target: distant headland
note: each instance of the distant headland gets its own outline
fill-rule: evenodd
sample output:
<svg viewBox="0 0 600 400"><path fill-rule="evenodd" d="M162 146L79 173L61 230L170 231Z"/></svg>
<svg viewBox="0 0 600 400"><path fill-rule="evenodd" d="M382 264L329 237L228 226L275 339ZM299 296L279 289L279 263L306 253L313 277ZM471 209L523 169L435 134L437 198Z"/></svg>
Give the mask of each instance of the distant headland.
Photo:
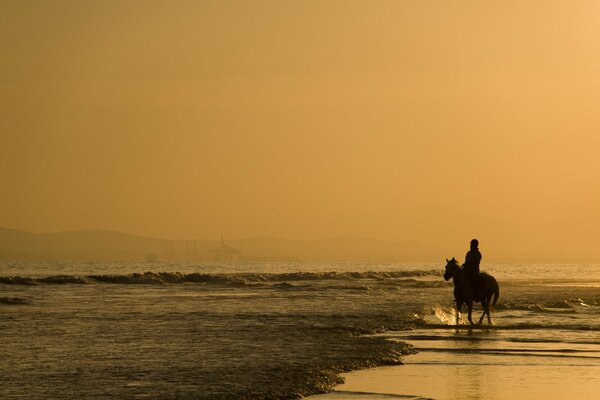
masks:
<svg viewBox="0 0 600 400"><path fill-rule="evenodd" d="M174 240L153 237L139 236L115 231L101 230L85 230L45 233L35 233L14 229L0 228L0 260L7 261L142 261L157 262L180 261L361 261L379 262L430 261L440 259L447 255L447 251L430 245L414 242L398 242L358 237L343 237L315 240L299 240L261 237L244 239L228 240L218 236L213 240L200 239Z"/></svg>

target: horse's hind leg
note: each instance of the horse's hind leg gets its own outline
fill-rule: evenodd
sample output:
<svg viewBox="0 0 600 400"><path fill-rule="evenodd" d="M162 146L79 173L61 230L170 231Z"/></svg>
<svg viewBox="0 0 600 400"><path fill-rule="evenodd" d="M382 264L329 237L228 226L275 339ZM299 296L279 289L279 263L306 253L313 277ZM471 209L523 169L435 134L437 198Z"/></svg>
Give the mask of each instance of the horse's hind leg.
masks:
<svg viewBox="0 0 600 400"><path fill-rule="evenodd" d="M493 325L490 314L490 307L488 302L487 309L487 315L488 323L489 325Z"/></svg>
<svg viewBox="0 0 600 400"><path fill-rule="evenodd" d="M474 303L470 302L468 304L467 302L468 312L468 319L471 325L474 325L474 323L472 319L472 312L473 304Z"/></svg>
<svg viewBox="0 0 600 400"><path fill-rule="evenodd" d="M489 320L489 301L488 303L487 299L483 299L482 303L481 303L483 308L483 312L478 322L478 325L481 325L485 315L487 314L488 318L488 322Z"/></svg>

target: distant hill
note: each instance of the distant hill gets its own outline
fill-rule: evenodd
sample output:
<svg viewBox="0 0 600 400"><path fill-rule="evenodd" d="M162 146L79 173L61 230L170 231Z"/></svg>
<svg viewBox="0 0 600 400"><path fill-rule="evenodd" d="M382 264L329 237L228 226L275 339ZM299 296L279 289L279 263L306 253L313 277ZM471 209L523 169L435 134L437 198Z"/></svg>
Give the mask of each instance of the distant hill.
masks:
<svg viewBox="0 0 600 400"><path fill-rule="evenodd" d="M149 252L156 251L162 242L160 239L136 236L117 232L98 230L92 230L37 234L11 229L0 228L0 258L4 260L122 260L139 259Z"/></svg>
<svg viewBox="0 0 600 400"><path fill-rule="evenodd" d="M37 234L15 229L0 228L0 260L13 261L140 261L148 260L169 261L205 261L213 259L215 255L208 251L220 246L220 240L171 240L133 235L119 232L102 230L87 230ZM423 261L438 260L446 254L442 249L420 243L384 241L370 238L348 237L320 240L296 240L272 238L255 238L227 241L228 245L240 251L239 260L292 260L315 261Z"/></svg>

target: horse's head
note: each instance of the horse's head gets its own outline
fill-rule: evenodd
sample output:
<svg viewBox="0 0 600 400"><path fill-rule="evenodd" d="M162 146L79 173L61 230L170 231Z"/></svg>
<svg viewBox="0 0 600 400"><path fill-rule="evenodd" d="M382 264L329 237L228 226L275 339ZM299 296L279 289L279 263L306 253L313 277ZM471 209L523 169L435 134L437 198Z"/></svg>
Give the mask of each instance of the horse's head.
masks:
<svg viewBox="0 0 600 400"><path fill-rule="evenodd" d="M452 278L459 269L460 267L457 261L454 257L450 260L446 259L447 265L446 263L445 269L444 278L447 282L448 281Z"/></svg>

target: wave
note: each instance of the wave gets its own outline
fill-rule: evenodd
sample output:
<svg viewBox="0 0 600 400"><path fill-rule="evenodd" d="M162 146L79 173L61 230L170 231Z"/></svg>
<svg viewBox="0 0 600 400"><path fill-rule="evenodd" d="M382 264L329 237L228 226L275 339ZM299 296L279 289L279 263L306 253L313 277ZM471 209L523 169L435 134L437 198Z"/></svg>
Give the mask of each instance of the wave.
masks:
<svg viewBox="0 0 600 400"><path fill-rule="evenodd" d="M534 330L553 331L560 330L583 331L600 331L600 326L596 325L580 324L570 324L526 323L520 323L522 324L498 325L460 325L438 324L427 324L421 327L424 329L452 329L481 330Z"/></svg>
<svg viewBox="0 0 600 400"><path fill-rule="evenodd" d="M500 311L525 311L541 313L572 313L573 311L572 306L564 307L556 307L548 306L545 304L518 304L504 303L500 303L495 305L495 310Z"/></svg>
<svg viewBox="0 0 600 400"><path fill-rule="evenodd" d="M269 274L255 274L253 273L236 275L255 281L263 281L267 282L284 281L299 281L322 280L377 280L379 281L394 280L402 278L434 276L441 276L442 272L438 270L410 270L408 271L377 271L355 272L340 272L336 271L324 272L300 272Z"/></svg>
<svg viewBox="0 0 600 400"><path fill-rule="evenodd" d="M590 354L595 354L600 352L600 350L588 349L558 348L547 349L535 348L497 348L489 347L467 348L450 348L428 347L418 347L418 352L434 352L457 353L464 353L468 354L477 353L517 354L524 353L534 353L542 355L545 354L564 354L568 355L571 354L580 356ZM591 356L595 358L600 358L599 356Z"/></svg>
<svg viewBox="0 0 600 400"><path fill-rule="evenodd" d="M434 281L430 280L421 280L410 278L412 279L400 279L393 282L395 285L399 285L416 288L434 288L447 287L452 285L442 280L438 280Z"/></svg>
<svg viewBox="0 0 600 400"><path fill-rule="evenodd" d="M212 274L196 273L184 274L176 272L150 272L119 275L91 275L83 276L61 275L37 278L14 276L0 276L0 283L11 285L62 284L81 284L102 283L125 284L170 284L193 283L215 284L243 286L261 283L267 283L279 284L286 283L291 286L290 282L313 281L340 281L344 280L355 281L369 280L393 284L408 284L417 287L438 287L444 283L437 282L419 281L415 279L406 279L416 277L439 276L442 272L435 270L424 271L420 270L412 271L366 272L302 272L271 274L262 273L222 274Z"/></svg>
<svg viewBox="0 0 600 400"><path fill-rule="evenodd" d="M540 303L505 303L501 302L495 305L495 309L501 311L526 311L542 313L572 313L577 306L587 307L600 305L599 301L595 299L586 300L578 299L571 299L567 300L557 300Z"/></svg>
<svg viewBox="0 0 600 400"><path fill-rule="evenodd" d="M91 282L85 278L76 276L62 275L52 276L41 278L35 280L40 283L55 284L87 284Z"/></svg>
<svg viewBox="0 0 600 400"><path fill-rule="evenodd" d="M588 345L600 345L600 340L584 339L572 339L558 338L536 337L512 337L508 339L503 337L493 337L487 336L483 337L477 336L466 336L454 335L450 336L442 334L443 335L415 334L402 334L400 335L393 333L384 335L391 339L406 341L450 342L503 342L508 341L512 343L535 344L537 343L542 344L575 344L579 345L583 344Z"/></svg>
<svg viewBox="0 0 600 400"><path fill-rule="evenodd" d="M417 351L425 353L443 353L464 354L469 355L473 354L502 356L533 357L537 358L544 357L594 360L599 360L598 350L584 349L572 349L568 348L546 349L528 348L522 349L475 348L447 348L425 347L419 347Z"/></svg>
<svg viewBox="0 0 600 400"><path fill-rule="evenodd" d="M353 399L359 400L364 399L364 400L391 399L420 400L434 400L430 398L418 396L388 393L363 392L361 391L349 391L335 390L327 394L327 399L338 399L342 400Z"/></svg>
<svg viewBox="0 0 600 400"><path fill-rule="evenodd" d="M9 305L22 305L28 304L30 303L26 300L21 298L13 297L14 298L6 297L0 297L0 304Z"/></svg>
<svg viewBox="0 0 600 400"><path fill-rule="evenodd" d="M565 301L559 302L553 302L540 304L534 303L503 303L501 302L495 305L495 310L508 310L531 311L539 311L547 309L557 309L562 310L567 309L571 309L572 307L569 303Z"/></svg>
<svg viewBox="0 0 600 400"><path fill-rule="evenodd" d="M9 276L7 277L0 277L0 283L6 284L17 285L36 285L37 283L35 279L16 276Z"/></svg>
<svg viewBox="0 0 600 400"><path fill-rule="evenodd" d="M584 300L580 298L575 298L573 299L569 299L568 302L576 306L588 307L593 306L600 306L600 298L599 298Z"/></svg>

